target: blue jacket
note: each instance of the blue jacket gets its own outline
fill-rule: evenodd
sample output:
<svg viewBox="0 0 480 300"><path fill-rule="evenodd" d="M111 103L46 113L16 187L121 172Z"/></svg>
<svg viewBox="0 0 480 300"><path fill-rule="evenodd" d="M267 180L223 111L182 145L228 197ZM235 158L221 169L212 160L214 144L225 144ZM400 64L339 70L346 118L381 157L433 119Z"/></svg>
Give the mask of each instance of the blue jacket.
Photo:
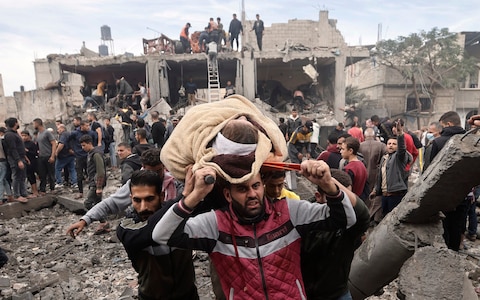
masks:
<svg viewBox="0 0 480 300"><path fill-rule="evenodd" d="M75 157L87 157L88 154L81 147L80 141L79 141L82 136L87 134L91 136L93 141L93 145L97 145L97 133L90 130L86 132L81 131L78 129L72 131L68 140L70 143L70 147L73 149Z"/></svg>

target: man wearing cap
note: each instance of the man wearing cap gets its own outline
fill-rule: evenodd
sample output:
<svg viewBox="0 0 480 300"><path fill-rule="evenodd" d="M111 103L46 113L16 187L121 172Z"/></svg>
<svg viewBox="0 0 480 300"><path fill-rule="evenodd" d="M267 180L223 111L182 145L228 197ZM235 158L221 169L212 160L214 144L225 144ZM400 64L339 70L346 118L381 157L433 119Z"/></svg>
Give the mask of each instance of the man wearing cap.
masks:
<svg viewBox="0 0 480 300"><path fill-rule="evenodd" d="M292 163L301 163L303 156L303 150L306 149L306 156L308 160L310 157L310 140L312 133L313 129L313 125L312 121L306 121L304 125L297 128L293 133L290 138L288 147L289 157Z"/></svg>

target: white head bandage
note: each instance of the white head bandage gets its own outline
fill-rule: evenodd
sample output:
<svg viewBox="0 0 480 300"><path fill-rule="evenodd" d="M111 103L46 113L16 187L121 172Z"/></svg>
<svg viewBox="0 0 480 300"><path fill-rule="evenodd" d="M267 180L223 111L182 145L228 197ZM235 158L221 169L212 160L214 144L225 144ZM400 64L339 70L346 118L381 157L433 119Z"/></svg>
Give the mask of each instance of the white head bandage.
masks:
<svg viewBox="0 0 480 300"><path fill-rule="evenodd" d="M213 143L212 148L219 154L226 154L243 155L247 155L256 150L257 144L246 144L238 143L226 138L219 132L216 137Z"/></svg>

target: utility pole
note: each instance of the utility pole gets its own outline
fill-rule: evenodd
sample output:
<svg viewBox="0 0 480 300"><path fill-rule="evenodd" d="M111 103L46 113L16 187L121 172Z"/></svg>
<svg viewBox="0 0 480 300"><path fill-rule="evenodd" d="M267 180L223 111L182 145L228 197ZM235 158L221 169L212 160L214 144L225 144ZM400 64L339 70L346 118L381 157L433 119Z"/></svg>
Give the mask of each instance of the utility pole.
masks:
<svg viewBox="0 0 480 300"><path fill-rule="evenodd" d="M242 49L244 44L245 45L246 45L248 41L248 36L246 33L246 17L245 8L245 4L244 0L242 0L242 9L241 22L243 27L242 42Z"/></svg>

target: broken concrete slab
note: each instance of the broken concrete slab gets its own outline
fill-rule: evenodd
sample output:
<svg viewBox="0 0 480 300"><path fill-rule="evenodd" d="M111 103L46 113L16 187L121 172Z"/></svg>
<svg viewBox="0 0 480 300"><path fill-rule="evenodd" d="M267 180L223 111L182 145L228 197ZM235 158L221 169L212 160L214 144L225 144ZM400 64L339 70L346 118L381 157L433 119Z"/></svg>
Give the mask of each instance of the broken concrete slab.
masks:
<svg viewBox="0 0 480 300"><path fill-rule="evenodd" d="M426 171L418 179L416 183L410 188L408 193L401 202L408 201L409 205L403 205L398 207L402 222L417 223L425 223L438 218L438 211L446 211L453 210L458 204L462 202L472 187L478 185L480 176L480 146L474 146L479 137L475 135L469 135L461 141L462 135L456 135L449 140Z"/></svg>
<svg viewBox="0 0 480 300"><path fill-rule="evenodd" d="M440 249L433 247L424 247L417 250L411 258L406 261L399 274L399 293L404 296L401 298L406 300L429 299L444 300L459 299L478 299L470 280L465 280L466 277L465 262L462 256L446 248Z"/></svg>
<svg viewBox="0 0 480 300"><path fill-rule="evenodd" d="M50 195L46 195L46 196L34 198L35 199L29 199L28 203L24 203L14 202L6 203L0 206L0 219L8 219L21 217L27 212L33 211L37 211L41 209L53 206L56 202L55 196Z"/></svg>
<svg viewBox="0 0 480 300"><path fill-rule="evenodd" d="M371 295L396 278L404 262L414 253L416 248L433 245L437 237L443 232L440 223L440 211L450 210L462 202L472 187L477 185L480 177L480 146L474 146L479 136L467 136L461 141L462 136L458 135L451 138L437 156L428 169L409 190L398 206L372 231L356 253L352 262L349 280L349 285L353 299L363 299ZM463 277L456 280L463 281Z"/></svg>
<svg viewBox="0 0 480 300"><path fill-rule="evenodd" d="M69 197L65 195L55 197L57 198L57 203L64 207L68 210L74 213L78 214L82 214L86 213L86 210L84 206L83 199L81 200L76 200Z"/></svg>
<svg viewBox="0 0 480 300"><path fill-rule="evenodd" d="M442 227L440 222L428 224L420 224L416 225L399 222L398 218L393 217L386 218L381 222L382 226L378 226L369 234L367 239L357 251L352 262L351 270L349 281L349 288L354 299L363 299L373 294L396 278L404 262L413 255L418 247L422 247L433 244L437 236L442 233ZM396 214L395 210L390 214Z"/></svg>
<svg viewBox="0 0 480 300"><path fill-rule="evenodd" d="M11 299L14 300L33 300L34 298L33 294L31 292L27 292L27 293L12 295Z"/></svg>

